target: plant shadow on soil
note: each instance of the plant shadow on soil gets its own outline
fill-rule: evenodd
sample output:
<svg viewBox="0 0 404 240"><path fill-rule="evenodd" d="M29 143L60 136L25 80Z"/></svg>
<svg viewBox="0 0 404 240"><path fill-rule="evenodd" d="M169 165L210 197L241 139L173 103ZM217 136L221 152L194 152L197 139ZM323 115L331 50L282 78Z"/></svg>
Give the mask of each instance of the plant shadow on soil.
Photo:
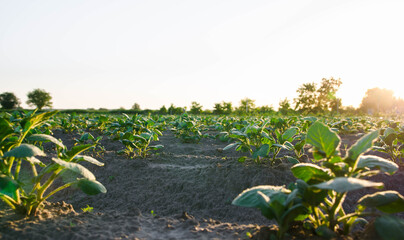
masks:
<svg viewBox="0 0 404 240"><path fill-rule="evenodd" d="M144 159L137 158L131 159L115 154L121 147L120 143L104 138L101 143L107 151L100 157L93 156L105 163L104 167L83 164L92 171L97 178L107 189L107 193L94 196L89 196L76 189L66 189L54 195L41 213L34 217L24 218L13 215L9 210L0 211L0 239L247 239L247 233L252 232L257 239L266 239L270 233L274 231L274 226L264 227L274 223L264 218L258 210L239 207L231 205L232 200L245 189L258 185L287 185L295 180L290 170L291 164L279 164L273 167L268 164L240 163L236 160L243 155L233 150L221 151L227 144L214 139L202 139L199 144L184 144L167 130L160 138L159 144L163 144L165 148ZM394 189L403 194L404 190L400 183L404 180L402 169L394 177L376 176L373 180L385 182L385 189ZM371 192L373 190L363 190L351 193L346 201L346 206L349 210L363 194ZM56 129L54 136L61 139L70 148L74 143L73 139L79 136L75 134L66 134ZM314 237L296 227L292 229L293 235L289 239L305 239ZM342 136L343 144L351 145L359 136ZM88 205L95 209L91 212L81 211Z"/></svg>

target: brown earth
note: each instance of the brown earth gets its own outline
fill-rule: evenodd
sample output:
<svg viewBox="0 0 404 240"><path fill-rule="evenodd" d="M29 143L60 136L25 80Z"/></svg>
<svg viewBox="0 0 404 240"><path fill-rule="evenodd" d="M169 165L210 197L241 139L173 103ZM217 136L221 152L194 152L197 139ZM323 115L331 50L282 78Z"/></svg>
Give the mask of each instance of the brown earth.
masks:
<svg viewBox="0 0 404 240"><path fill-rule="evenodd" d="M295 180L289 169L291 165L282 163L275 166L267 164L258 165L252 162L240 163L236 160L241 155L233 150L221 151L227 144L214 139L204 139L198 144L184 144L167 130L158 142L164 145L163 149L143 159L129 159L115 153L123 147L119 142L115 142L104 137L102 144L107 151L97 159L105 163L105 167L100 167L83 164L92 171L100 182L108 189L107 193L94 196L89 196L76 189L63 190L50 199L51 203L46 204L44 210L34 217L26 218L13 214L10 210L0 210L0 239L248 239L247 234L257 232L256 237L264 240L274 227L265 227L273 223L262 217L258 210L239 207L231 205L232 200L245 189L257 185L286 185ZM377 176L374 180L386 182L386 189L394 189L404 195L404 189L401 185L404 179L404 175L401 171L394 176ZM70 148L74 143L74 138L78 138L78 134L65 134L60 131L55 131L54 136L61 139ZM353 192L347 200L347 207L351 208L358 198L371 190ZM293 233L295 237L289 236L289 239L300 239L315 238L308 233L294 228ZM359 136L352 135L343 137L342 145L351 145ZM91 212L82 212L87 205L95 209ZM42 161L49 161L51 154Z"/></svg>

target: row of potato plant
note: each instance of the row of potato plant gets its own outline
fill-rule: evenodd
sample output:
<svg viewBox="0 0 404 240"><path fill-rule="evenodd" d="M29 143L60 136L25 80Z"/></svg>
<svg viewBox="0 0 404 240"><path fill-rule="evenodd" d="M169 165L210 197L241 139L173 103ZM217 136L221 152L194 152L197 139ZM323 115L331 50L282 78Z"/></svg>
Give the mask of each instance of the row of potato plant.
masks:
<svg viewBox="0 0 404 240"><path fill-rule="evenodd" d="M383 183L370 181L365 179L380 173L393 174L398 170L398 165L393 162L374 155L362 155L370 149L379 136L379 130L373 131L365 135L349 148L345 156L341 156L339 149L341 140L337 133L323 123L317 121L307 130L306 142L312 146L314 163L299 163L290 168L297 180L287 187L266 185L258 186L245 190L232 201L234 205L257 208L269 219L273 219L278 223L279 229L277 238L282 239L293 222L303 221L305 226L318 235L328 238L333 238L340 234L349 234L355 224L367 223L366 217L374 217L376 231L380 239L404 239L404 221L391 214L404 211L404 198L397 191L382 191L366 195L359 199L355 212L347 213L343 204L348 192L368 187L383 188Z"/></svg>
<svg viewBox="0 0 404 240"><path fill-rule="evenodd" d="M100 166L104 164L91 157L79 154L94 146L90 144L73 146L70 150L59 140L50 135L51 131L49 128L48 121L57 112L46 112L37 115L35 111L25 113L16 112L12 114L3 113L0 119L0 199L12 209L19 213L27 215L33 215L42 207L42 203L54 194L63 189L73 186L77 187L87 194L92 195L106 192L106 188L102 185L88 169L78 163L84 161ZM55 154L50 163L46 164L37 157L46 155L41 147L43 142L51 142L55 147ZM66 174L70 174L71 178L62 178L66 181L61 185L50 190L56 179Z"/></svg>

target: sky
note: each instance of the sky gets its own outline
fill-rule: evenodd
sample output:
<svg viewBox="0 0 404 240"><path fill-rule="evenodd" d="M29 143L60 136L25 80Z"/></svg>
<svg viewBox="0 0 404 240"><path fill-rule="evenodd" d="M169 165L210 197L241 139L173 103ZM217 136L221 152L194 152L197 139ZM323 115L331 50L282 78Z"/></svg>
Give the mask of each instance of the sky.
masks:
<svg viewBox="0 0 404 240"><path fill-rule="evenodd" d="M304 83L313 82L320 83L322 78L341 78L342 84L337 94L342 100L342 105L358 107L367 89L376 87L394 90L396 97L404 98L404 0L265 0L113 0L0 0L0 92L14 92L26 108L27 93L37 88L43 89L51 94L54 109L121 108L130 109L135 102L143 109L158 109L162 106L190 106L193 101L200 103L204 109L213 109L214 103L225 101L237 106L242 98L254 99L257 106L270 105L277 109L280 101L286 98L292 101L296 96L296 89Z"/></svg>

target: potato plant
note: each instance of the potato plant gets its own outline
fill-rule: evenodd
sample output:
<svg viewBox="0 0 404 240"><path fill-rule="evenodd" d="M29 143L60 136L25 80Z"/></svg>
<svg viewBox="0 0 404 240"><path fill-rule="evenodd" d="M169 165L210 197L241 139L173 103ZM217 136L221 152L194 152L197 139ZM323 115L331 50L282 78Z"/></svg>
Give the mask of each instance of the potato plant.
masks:
<svg viewBox="0 0 404 240"><path fill-rule="evenodd" d="M103 137L102 136L98 136L96 139L91 133L86 133L88 132L81 134L80 138L76 139L75 140L75 145L93 144L92 145L94 146L89 149L89 150L93 150L91 151L98 156L100 156L106 151L104 147L101 145L100 141L101 141Z"/></svg>
<svg viewBox="0 0 404 240"><path fill-rule="evenodd" d="M266 128L267 122L266 122L261 125L254 123L252 123L240 130L234 129L230 131L229 137L235 140L235 142L228 145L222 150L227 150L233 148L237 149L235 151L247 152L251 155L252 159L257 163L261 163L261 158L264 158L268 156L270 146L272 145L272 138ZM247 156L243 156L238 159L238 161L243 162L246 160Z"/></svg>
<svg viewBox="0 0 404 240"><path fill-rule="evenodd" d="M181 116L171 123L172 126L171 131L173 131L176 137L181 139L182 142L187 143L197 143L204 137L208 137L208 135L201 134L204 129L204 127L197 118L190 116L186 114L181 115Z"/></svg>
<svg viewBox="0 0 404 240"><path fill-rule="evenodd" d="M163 148L164 146L160 144L156 145L149 145L154 141L158 141L158 136L162 134L161 133L155 129L153 130L149 130L146 132L139 134L134 135L127 132L128 133L122 133L122 135L120 141L126 148L125 149L118 152L118 153L122 153L125 154L130 157L134 157L139 156L143 158L147 156L148 152L152 150L157 150Z"/></svg>
<svg viewBox="0 0 404 240"><path fill-rule="evenodd" d="M277 124L280 119L276 119L275 126L270 126L270 121L274 122L274 118L269 121L264 122L262 121L255 123L251 123L240 130L234 129L231 130L229 135L235 142L230 144L223 149L226 150L234 148L238 151L250 153L252 159L257 163L261 163L261 159L270 159L271 164L275 163L281 150L291 151L290 152L295 152L296 158L289 156L285 158L294 163L298 163L300 158L304 155L304 150L305 140L303 135L299 134L300 128L293 126L286 128L286 122L282 120L281 124ZM243 162L247 157L244 156L239 158L239 162ZM278 125L279 129L275 128ZM285 129L282 133L282 129Z"/></svg>
<svg viewBox="0 0 404 240"><path fill-rule="evenodd" d="M160 149L164 147L163 145L151 145L153 141L157 141L160 139L158 137L162 135L160 129L164 129L164 120L160 119L156 119L157 121L150 118L146 118L139 115L134 115L132 118L125 114L123 114L123 118L119 118L115 121L110 124L107 128L108 129L106 133L112 136L113 140L117 140L121 142L125 147L125 149L118 151L118 154L125 154L129 157L134 157L138 156L144 158L146 157L151 150L156 150Z"/></svg>
<svg viewBox="0 0 404 240"><path fill-rule="evenodd" d="M306 140L313 148L313 161L319 163L300 163L293 166L290 170L298 180L287 188L282 186L259 186L245 190L233 200L233 205L258 208L267 218L276 220L279 226L278 238L282 239L293 221L305 221L305 225L310 228L318 235L328 238L332 238L339 234L349 234L355 224L367 221L363 217L375 217L376 230L381 239L390 239L382 232L387 228L398 234L396 239L404 239L404 235L401 230L404 226L404 222L391 215L393 213L404 211L404 198L397 191L383 191L363 196L358 202L356 210L350 214L345 211L343 204L348 192L368 187L383 188L383 183L367 180L368 177L381 173L394 174L398 169L397 164L376 156L363 154L369 150L379 135L379 131L373 131L364 136L349 148L345 156L341 156L338 151L341 141L339 136L323 123L317 121L308 129Z"/></svg>
<svg viewBox="0 0 404 240"><path fill-rule="evenodd" d="M402 159L404 158L404 128L398 129L396 129L389 127L385 129L379 138L379 141L377 142L377 146L373 147L373 149L382 152L386 153L390 156L391 160L397 163L402 163Z"/></svg>
<svg viewBox="0 0 404 240"><path fill-rule="evenodd" d="M86 161L100 166L104 165L93 158L86 156L79 156L80 153L94 146L92 145L84 145L76 146L69 150L61 142L50 135L44 134L33 134L36 128L40 127L57 112L48 112L37 114L31 112L24 115L20 119L0 117L0 199L16 212L28 215L34 215L41 207L43 202L57 192L71 186L76 186L86 193L92 195L106 192L105 187L97 181L94 175L87 169L77 162ZM47 155L41 149L33 144L46 141L55 144L57 153L55 157L52 158L52 162L46 165L35 156L43 156ZM57 178L68 172L75 176L61 186L49 191L50 187ZM26 168L30 168L32 172L21 171Z"/></svg>

